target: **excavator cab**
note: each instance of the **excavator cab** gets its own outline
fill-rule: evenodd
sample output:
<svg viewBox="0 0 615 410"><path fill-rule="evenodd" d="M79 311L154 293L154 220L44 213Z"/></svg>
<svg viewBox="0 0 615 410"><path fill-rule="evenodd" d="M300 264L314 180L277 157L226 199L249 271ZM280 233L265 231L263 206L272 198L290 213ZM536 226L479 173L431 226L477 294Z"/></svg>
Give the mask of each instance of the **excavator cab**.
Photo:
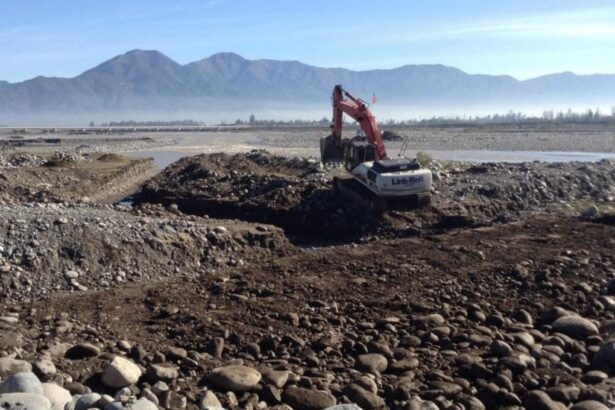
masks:
<svg viewBox="0 0 615 410"><path fill-rule="evenodd" d="M358 135L351 139L343 141L343 153L344 165L347 171L351 172L354 169L361 163L368 161L374 161L376 158L376 153L375 146L367 140L365 136Z"/></svg>

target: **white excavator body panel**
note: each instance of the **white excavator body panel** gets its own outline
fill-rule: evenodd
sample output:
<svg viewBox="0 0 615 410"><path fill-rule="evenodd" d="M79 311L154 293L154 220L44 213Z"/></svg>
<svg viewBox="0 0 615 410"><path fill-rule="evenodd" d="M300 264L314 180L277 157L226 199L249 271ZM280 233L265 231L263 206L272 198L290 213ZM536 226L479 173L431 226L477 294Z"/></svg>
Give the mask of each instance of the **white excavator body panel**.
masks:
<svg viewBox="0 0 615 410"><path fill-rule="evenodd" d="M399 169L399 167L389 167L377 166L385 161L378 161L375 167L375 162L369 161L358 164L351 172L355 179L379 196L386 197L399 197L415 195L431 191L432 185L432 174L430 170L425 168L411 169Z"/></svg>

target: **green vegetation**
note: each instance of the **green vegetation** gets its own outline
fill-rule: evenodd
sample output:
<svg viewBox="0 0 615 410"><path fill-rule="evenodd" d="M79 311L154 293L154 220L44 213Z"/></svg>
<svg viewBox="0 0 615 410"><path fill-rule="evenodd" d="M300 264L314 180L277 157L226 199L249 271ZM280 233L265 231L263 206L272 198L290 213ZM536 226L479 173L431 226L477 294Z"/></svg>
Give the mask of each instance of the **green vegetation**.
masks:
<svg viewBox="0 0 615 410"><path fill-rule="evenodd" d="M422 151L418 151L416 154L416 158L419 163L423 166L427 167L432 163L433 159L430 155Z"/></svg>

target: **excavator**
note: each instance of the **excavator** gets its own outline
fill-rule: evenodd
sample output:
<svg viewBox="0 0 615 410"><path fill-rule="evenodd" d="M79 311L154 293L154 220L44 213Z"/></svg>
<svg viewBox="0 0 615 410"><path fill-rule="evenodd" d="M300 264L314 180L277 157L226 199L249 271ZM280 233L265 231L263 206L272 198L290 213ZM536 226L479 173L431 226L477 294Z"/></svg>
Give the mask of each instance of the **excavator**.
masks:
<svg viewBox="0 0 615 410"><path fill-rule="evenodd" d="M326 163L342 163L347 171L352 175L353 179L336 179L336 188L343 193L349 195L369 208L380 211L395 207L417 208L428 204L430 200L429 194L432 184L432 174L430 170L422 167L418 160L405 157L388 158L382 135L375 117L369 110L366 102L354 96L340 85L335 85L332 95L333 115L330 135L320 140L321 162ZM345 113L358 122L361 131L352 139L342 138L343 114Z"/></svg>

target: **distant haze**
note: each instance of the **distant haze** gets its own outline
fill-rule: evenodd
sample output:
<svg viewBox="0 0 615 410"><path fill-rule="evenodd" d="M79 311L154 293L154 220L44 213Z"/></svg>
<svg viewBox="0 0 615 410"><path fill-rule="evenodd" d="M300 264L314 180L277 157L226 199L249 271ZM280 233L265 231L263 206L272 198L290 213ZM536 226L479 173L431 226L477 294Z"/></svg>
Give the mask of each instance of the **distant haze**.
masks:
<svg viewBox="0 0 615 410"><path fill-rule="evenodd" d="M373 109L378 118L402 120L435 116L459 116L514 111L536 114L545 109L564 110L571 108L575 110L598 107L609 112L611 105L615 105L615 75L577 75L568 72L519 81L510 76L472 75L455 68L441 65L408 65L393 69L361 71L310 66L296 61L248 60L234 53L220 53L182 66L158 51L134 50L109 60L73 78L57 78L39 77L19 83L0 82L0 123L12 126L43 125L86 125L89 121L190 119L207 122L232 121L254 114L259 118L283 120L331 117L330 95L333 84L341 84L356 95L368 101L375 92L378 102Z"/></svg>

